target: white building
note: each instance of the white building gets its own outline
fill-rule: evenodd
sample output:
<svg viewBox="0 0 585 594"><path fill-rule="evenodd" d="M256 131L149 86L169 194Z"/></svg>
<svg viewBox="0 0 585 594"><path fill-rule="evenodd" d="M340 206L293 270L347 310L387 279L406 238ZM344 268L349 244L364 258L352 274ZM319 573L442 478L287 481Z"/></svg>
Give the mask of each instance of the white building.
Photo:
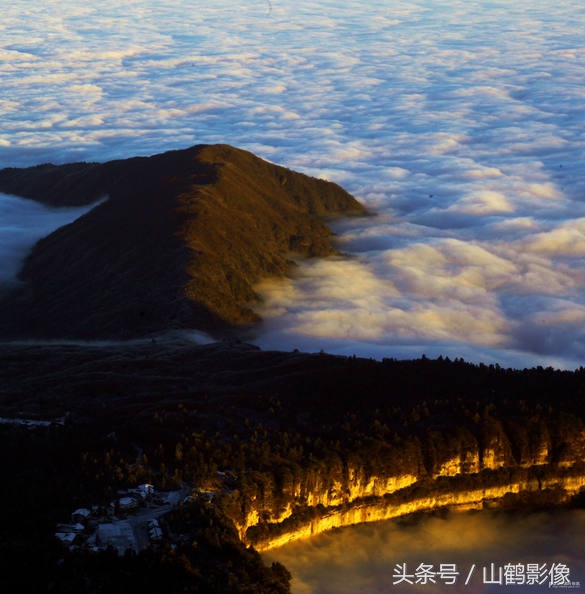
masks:
<svg viewBox="0 0 585 594"><path fill-rule="evenodd" d="M73 522L80 523L84 523L88 520L91 515L91 511L85 508L81 508L76 510L72 513L72 518Z"/></svg>

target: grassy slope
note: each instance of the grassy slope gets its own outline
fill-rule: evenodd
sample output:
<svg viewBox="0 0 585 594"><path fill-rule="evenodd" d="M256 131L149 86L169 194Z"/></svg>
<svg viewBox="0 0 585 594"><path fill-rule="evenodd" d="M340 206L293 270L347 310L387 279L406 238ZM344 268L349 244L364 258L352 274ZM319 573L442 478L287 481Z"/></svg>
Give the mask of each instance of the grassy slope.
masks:
<svg viewBox="0 0 585 594"><path fill-rule="evenodd" d="M106 195L110 198L76 221L38 242L19 275L26 282L0 304L0 334L11 336L81 337L86 338L139 336L171 328L190 327L219 333L258 320L248 305L256 299L253 285L266 276L285 274L289 268L291 253L304 256L323 256L333 253L330 231L322 219L324 215L365 213L360 204L339 186L268 163L247 152L224 145L212 145L102 164L79 164L0 170L0 189L55 205L86 204Z"/></svg>

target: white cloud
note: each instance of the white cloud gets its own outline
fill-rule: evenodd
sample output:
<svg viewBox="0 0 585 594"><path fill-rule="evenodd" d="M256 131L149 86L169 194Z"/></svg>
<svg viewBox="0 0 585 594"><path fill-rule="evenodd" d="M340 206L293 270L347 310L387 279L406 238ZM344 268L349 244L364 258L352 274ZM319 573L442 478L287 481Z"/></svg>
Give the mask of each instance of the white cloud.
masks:
<svg viewBox="0 0 585 594"><path fill-rule="evenodd" d="M499 221L492 226L494 231L499 232L513 232L515 233L523 231L534 231L540 228L539 222L532 217L527 216L521 217L509 218L503 221Z"/></svg>
<svg viewBox="0 0 585 594"><path fill-rule="evenodd" d="M480 167L482 166L462 172L462 177L474 180L479 180L502 177L504 175L500 169L496 167Z"/></svg>
<svg viewBox="0 0 585 594"><path fill-rule="evenodd" d="M555 186L552 182L545 182L547 183L535 184L529 184L527 187L527 191L529 195L534 196L538 198L553 199L557 199L562 198L562 194Z"/></svg>
<svg viewBox="0 0 585 594"><path fill-rule="evenodd" d="M0 244L0 289L15 282L18 273L25 257L37 241L59 227L71 222L90 210L95 204L90 206L69 208L50 208L35 202L10 195L0 193L0 236L2 240Z"/></svg>
<svg viewBox="0 0 585 594"><path fill-rule="evenodd" d="M564 223L548 231L538 233L526 240L524 245L525 249L535 253L556 256L582 256L585 252L585 219L582 218Z"/></svg>
<svg viewBox="0 0 585 594"><path fill-rule="evenodd" d="M508 199L503 193L491 190L481 190L473 194L465 197L458 202L457 209L464 213L478 215L497 214L510 213L514 212L514 208Z"/></svg>
<svg viewBox="0 0 585 594"><path fill-rule="evenodd" d="M0 42L1 111L0 164L7 166L78 160L104 160L159 152L203 142L229 142L255 151L272 161L341 183L380 216L338 224L340 249L360 255L360 260L303 265L294 283L271 289L266 337L283 347L313 345L311 336L344 352L353 347L379 355L399 347L401 353L449 351L515 362L531 360L530 331L539 336L539 319L546 319L550 337L546 351L551 359L571 366L582 348L572 334L563 344L564 317L554 312L553 296L579 310L585 296L585 280L577 260L585 251L585 182L582 174L585 164L582 47L585 13L568 0L539 3L422 3L417 0L331 3L327 0L273 1L269 15L264 1L225 0L189 11L179 0L122 3L106 0L98 8L71 0L49 0L36 4L8 3L3 8ZM301 328L307 342L296 340ZM545 318L524 315L533 310Z"/></svg>

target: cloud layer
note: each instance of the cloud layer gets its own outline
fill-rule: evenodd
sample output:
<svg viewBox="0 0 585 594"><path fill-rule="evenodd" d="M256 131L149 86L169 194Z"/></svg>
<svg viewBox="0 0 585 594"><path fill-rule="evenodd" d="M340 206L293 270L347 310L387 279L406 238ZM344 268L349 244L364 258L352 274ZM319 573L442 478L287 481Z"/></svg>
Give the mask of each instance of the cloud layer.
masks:
<svg viewBox="0 0 585 594"><path fill-rule="evenodd" d="M12 286L17 280L18 273L26 256L38 240L60 227L74 221L96 205L71 208L51 208L30 200L26 200L15 196L0 193L0 291L4 288Z"/></svg>
<svg viewBox="0 0 585 594"><path fill-rule="evenodd" d="M284 348L326 349L377 356L410 356L443 354L518 366L549 364L567 367L582 365L585 343L579 322L585 318L585 281L581 259L585 251L584 104L585 51L582 43L585 9L569 0L480 2L427 0L332 1L222 0L210 7L175 1L140 0L83 6L73 0L49 0L34 7L15 2L4 8L0 29L0 75L2 79L0 165L29 165L48 161L105 160L183 147L200 142L228 142L254 151L268 159L342 184L379 215L375 218L338 225L340 248L356 257L302 265L293 283L262 287L267 323L259 344Z"/></svg>
<svg viewBox="0 0 585 594"><path fill-rule="evenodd" d="M492 562L495 568L494 579L499 580L499 568L509 564L522 565L525 571L529 563L548 567L561 563L568 567L571 581L585 583L585 563L581 554L582 531L585 527L585 514L581 511L517 516L490 513L454 514L445 517L429 516L415 522L386 522L349 527L285 546L265 554L268 561L278 560L293 573L292 594L350 594L361 593L430 594L453 593L491 594L496 592L542 594L551 592L548 582L542 585L490 585ZM431 565L437 573L442 565L454 565L459 574L454 583L435 577L436 583L396 584L395 564L406 564L408 573L414 575L420 564ZM474 565L468 586L464 585ZM485 567L486 571L485 584L483 573Z"/></svg>

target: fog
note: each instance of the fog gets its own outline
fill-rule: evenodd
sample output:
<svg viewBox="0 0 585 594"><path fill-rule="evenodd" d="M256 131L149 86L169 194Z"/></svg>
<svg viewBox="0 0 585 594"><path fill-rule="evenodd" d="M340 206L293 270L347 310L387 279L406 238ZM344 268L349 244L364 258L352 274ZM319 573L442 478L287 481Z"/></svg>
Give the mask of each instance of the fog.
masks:
<svg viewBox="0 0 585 594"><path fill-rule="evenodd" d="M581 583L571 591L579 592L585 585L585 511L573 511L524 515L483 512L464 513L442 516L429 516L401 522L394 521L360 525L336 530L265 553L263 558L270 562L276 560L284 564L293 575L292 594L406 594L483 593L534 594L554 591L550 586L550 572L554 564L564 564L569 570L569 581ZM421 564L434 566L431 570L438 574L442 565L456 565L454 579L438 575L434 576L435 582L415 582L422 575L416 571ZM539 564L542 584L520 584L522 572L527 580L529 564ZM416 576L400 584L398 565L406 565L406 574ZM504 567L509 564L521 567L506 582ZM502 568L502 584L489 584L490 581L500 581L499 568Z"/></svg>
<svg viewBox="0 0 585 594"><path fill-rule="evenodd" d="M14 286L18 281L17 276L25 258L36 242L58 228L75 220L93 208L97 203L89 206L79 207L51 208L34 201L0 193L0 290Z"/></svg>
<svg viewBox="0 0 585 594"><path fill-rule="evenodd" d="M8 3L0 25L0 74L2 78L0 166L22 166L51 161L99 160L150 154L200 143L227 142L253 151L266 159L342 184L378 216L336 224L339 250L351 257L302 264L291 282L261 284L263 327L257 343L266 348L322 350L379 357L450 356L520 367L540 364L571 368L581 366L585 352L585 269L584 135L585 7L570 0L374 0L370 2L229 0L210 3L146 0L81 5L73 0L48 0L42 3Z"/></svg>

